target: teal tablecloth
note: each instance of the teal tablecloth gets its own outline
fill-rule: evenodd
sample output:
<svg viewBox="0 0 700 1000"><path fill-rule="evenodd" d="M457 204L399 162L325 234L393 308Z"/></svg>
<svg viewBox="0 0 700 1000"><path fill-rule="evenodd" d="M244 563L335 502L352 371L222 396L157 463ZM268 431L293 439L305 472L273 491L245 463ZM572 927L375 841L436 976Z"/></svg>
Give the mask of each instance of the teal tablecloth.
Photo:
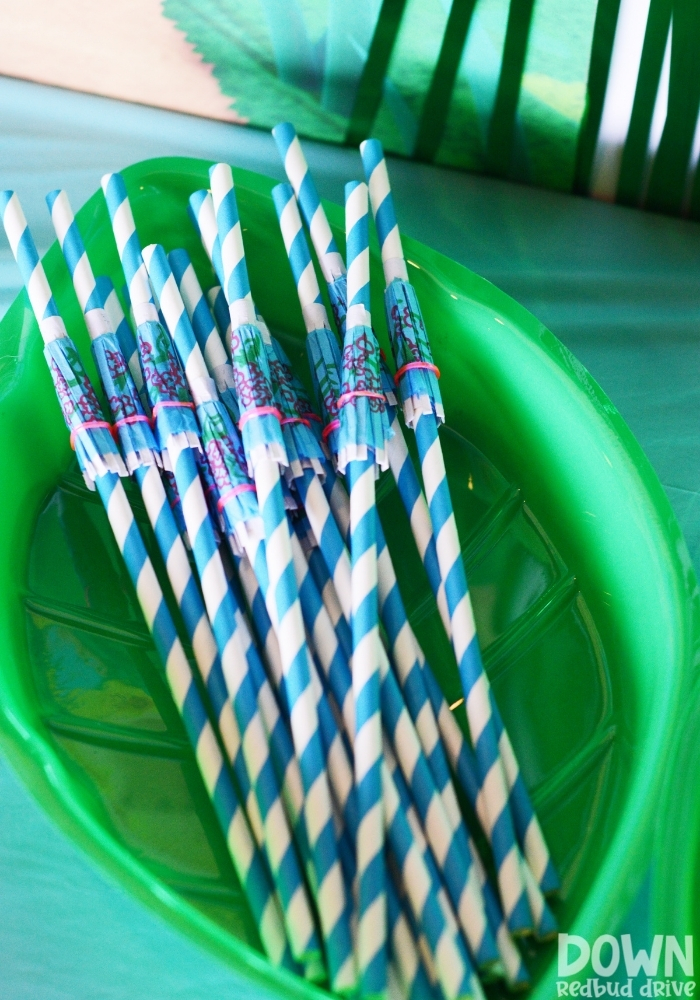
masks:
<svg viewBox="0 0 700 1000"><path fill-rule="evenodd" d="M391 164L398 215L404 231L479 272L517 298L558 335L601 384L630 425L654 465L683 528L697 570L700 566L700 225L500 182L397 161ZM236 997L243 989L235 973L175 931L108 879L47 820L7 766L0 759L0 1000L109 1000ZM43 254L53 240L43 195L57 186L66 187L75 209L98 187L101 174L151 156L176 154L218 158L281 178L282 173L272 139L263 133L0 78L0 186L16 188ZM322 195L340 202L345 180L362 175L358 153L307 144L307 155ZM4 238L0 236L0 315L19 291L18 274ZM0 345L0 371L13 362Z"/></svg>

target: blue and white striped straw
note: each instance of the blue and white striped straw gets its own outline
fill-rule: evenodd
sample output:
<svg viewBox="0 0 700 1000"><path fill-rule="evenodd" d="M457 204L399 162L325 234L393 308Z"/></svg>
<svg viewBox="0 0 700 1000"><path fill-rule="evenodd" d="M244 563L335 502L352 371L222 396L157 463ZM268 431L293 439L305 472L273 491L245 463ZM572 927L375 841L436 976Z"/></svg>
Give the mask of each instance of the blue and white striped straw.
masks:
<svg viewBox="0 0 700 1000"><path fill-rule="evenodd" d="M105 420L95 394L84 372L75 346L69 337L53 296L17 195L11 191L0 192L0 210L8 240L17 263L45 344L44 353L58 393L66 399L62 408L81 469L87 485L93 491L96 478L111 472L121 476L127 476L127 470L111 435L109 425ZM77 366L79 370L73 373L77 378L76 390L80 394L85 412L81 411L71 399L71 369Z"/></svg>
<svg viewBox="0 0 700 1000"><path fill-rule="evenodd" d="M416 299L411 309L410 330L398 322L391 338L399 373L404 373L399 383L406 419L414 427L430 515L437 544L438 561L450 615L452 642L460 672L471 736L475 749L492 839L500 845L496 849L500 894L511 932L529 932L532 928L532 917L528 903L503 766L500 756L492 709L493 700L488 679L483 668L438 432L438 422L443 416L434 366L424 359L402 352L407 343L419 356L418 344L419 332L424 338L423 347L427 347L427 339ZM391 290L398 286L409 295L415 293L402 275L398 275L395 261L403 257L386 167L381 146L376 140L368 140L361 148L365 170L372 188L373 208L385 271L388 310Z"/></svg>
<svg viewBox="0 0 700 1000"><path fill-rule="evenodd" d="M355 990L356 978L347 906L334 828L330 793L324 760L304 626L293 570L292 547L277 461L284 459L280 427L269 424L276 419L269 411L261 414L255 399L244 398L239 389L245 447L254 476L263 520L270 588L275 600L280 651L282 656L292 732L306 793L305 810L309 842L315 867L317 899L333 990L344 992ZM269 378L261 335L256 326L231 170L227 164L218 164L209 170L224 272L223 286L230 309L233 334L241 344L232 354L232 363L249 370L252 361ZM265 390L270 399L269 381Z"/></svg>
<svg viewBox="0 0 700 1000"><path fill-rule="evenodd" d="M419 962L416 945L409 926L400 910L400 905L390 878L387 878L387 906L389 930L389 947L398 968L408 996L415 995L416 999L430 995L429 985ZM354 842L358 831L358 814L353 796L352 769L345 750L345 745L331 718L327 720L328 736L323 737L326 743L330 774L335 796L343 812L343 819ZM300 543L295 537L293 541L295 569L307 627L317 640L316 649L327 675L341 666L336 661L329 667L322 653L331 623L324 621L325 610L312 582ZM350 860L351 869L345 876L353 883L356 871L354 854ZM348 726L346 721L346 730L352 734L354 730L352 723ZM353 699L351 689L344 705ZM322 697L318 705L321 713ZM348 668L346 662L343 667L347 673Z"/></svg>
<svg viewBox="0 0 700 1000"><path fill-rule="evenodd" d="M181 434L170 434L165 440L182 503L183 513L203 591L204 600L221 658L226 685L231 695L245 751L251 753L246 762L263 816L268 812L261 802L272 808L279 796L264 729L258 710L238 629L236 600L227 580L194 455L188 439L184 447ZM285 822L266 832L267 855L282 902L285 923L295 959L313 957L315 931L302 880L299 876L290 834ZM103 181L118 247L130 288L137 288L136 300L145 304L138 334L141 342L142 327L159 326L152 319L155 305L150 288L141 287L148 277L123 181L116 174ZM189 352L184 363L191 359L190 377L199 378L203 369L207 384L197 383L204 395L216 390L207 374L198 346L190 327ZM221 699L221 694L214 686L215 676L210 675L210 694L213 700ZM180 320L187 313L182 305L177 311ZM178 293L172 278L170 292ZM148 392L156 391L150 379ZM158 338L160 350L167 346Z"/></svg>
<svg viewBox="0 0 700 1000"><path fill-rule="evenodd" d="M286 246L299 292L302 308L308 328L317 322L322 323L326 313L320 305L320 294L317 289L308 251L294 203L290 202L291 194L287 186L281 185L275 191L276 205L281 222ZM341 683L340 699L343 692Z"/></svg>
<svg viewBox="0 0 700 1000"><path fill-rule="evenodd" d="M360 147L372 208L380 242L382 260L387 286L395 277L407 282L408 276L402 248L400 234L393 203L386 165L381 146L376 140L366 140Z"/></svg>
<svg viewBox="0 0 700 1000"><path fill-rule="evenodd" d="M115 476L100 477L97 484L115 535L137 593L147 623L153 634L172 694L180 712L206 786L225 834L234 865L249 902L267 954L273 963L295 968L287 943L283 922L266 874L262 858L255 846L243 812L238 803L217 742L168 611L120 481Z"/></svg>
<svg viewBox="0 0 700 1000"><path fill-rule="evenodd" d="M415 540L429 579L447 635L451 638L451 627L444 586L440 574L434 535L428 507L397 420L394 425L397 432L390 443L389 456L393 474L403 503L410 521ZM559 882L539 822L535 813L508 736L496 705L492 701L493 717L498 735L499 747L509 790L510 802L519 842L529 865L543 892L548 893L558 890ZM485 832L489 832L488 821L482 810ZM461 751L457 750L453 766ZM453 745L454 738L445 744ZM441 705L439 711L446 718ZM459 729L455 724L457 737Z"/></svg>
<svg viewBox="0 0 700 1000"><path fill-rule="evenodd" d="M271 129L289 181L293 189L312 240L326 282L332 282L345 273L344 262L336 244L294 128L290 123L282 123Z"/></svg>
<svg viewBox="0 0 700 1000"><path fill-rule="evenodd" d="M434 732L429 731L425 702L421 702L422 712L415 715L421 738L417 734L394 675L382 656L381 689L382 715L384 725L393 738L396 751L407 781L411 784L430 841L461 924L479 965L486 967L497 959L493 935L498 925L489 930L477 875L471 864L470 855L463 829L458 821L459 810L446 788L444 774L439 785L433 777L425 757L429 754L435 763ZM419 650L406 619L380 523L377 519L378 564L383 578L379 588L383 618L395 652L398 648L404 667L406 650ZM329 485L337 499L340 494L329 474ZM425 756L422 747L422 739L426 745ZM412 681L419 679L413 674Z"/></svg>
<svg viewBox="0 0 700 1000"><path fill-rule="evenodd" d="M226 294L221 286L223 282L223 265L216 218L211 192L204 190L194 192L189 198L188 211L192 222L199 235L220 284L212 287L205 295L226 350L230 356L231 336L231 318Z"/></svg>
<svg viewBox="0 0 700 1000"><path fill-rule="evenodd" d="M467 850L466 832L452 784L443 747L422 675L421 659L424 659L407 620L392 563L379 525L378 556L380 591L380 606L409 709L418 726L422 744L456 836L461 840L463 852ZM410 493L411 501L406 508L416 541L434 587L439 607L449 635L449 619L444 589L441 585L429 512L410 459L398 421L395 416L393 422L394 436L389 445L391 467L404 502ZM522 960L510 937L485 875L480 880L484 894L484 902L491 929L496 938L509 982L521 984L528 980ZM530 870L525 866L523 870L526 892L538 935L546 938L554 932L555 921ZM478 812L485 831L489 835L488 818L482 807ZM470 844L471 856L478 857L475 848ZM538 823L530 808L531 822ZM479 859L477 870L484 871ZM525 789L520 777L519 788ZM511 749L511 760L517 765ZM476 782L476 769L474 765L473 774Z"/></svg>
<svg viewBox="0 0 700 1000"><path fill-rule="evenodd" d="M268 957L276 964L294 968L277 905L266 875L263 862L253 843L244 815L237 801L231 781L164 598L119 477L111 472L103 472L95 481L151 634L170 689L182 718L208 792L225 835L230 854L249 903ZM39 321L48 315L59 321L43 325L42 332L45 342L66 337L61 332L62 324L17 198L9 191L0 194L0 209L13 251L21 265L24 280L32 283L30 301ZM27 261L33 264L30 272L26 265Z"/></svg>
<svg viewBox="0 0 700 1000"><path fill-rule="evenodd" d="M403 886L416 922L425 934L435 963L435 968L445 1000L452 1000L481 997L481 989L474 971L465 964L462 953L448 924L440 904L427 866L409 824L394 781L385 763L382 768L383 797L388 840L402 876Z"/></svg>
<svg viewBox="0 0 700 1000"><path fill-rule="evenodd" d="M473 969L472 961L464 939L460 931L456 915L442 880L434 857L429 847L408 785L393 753L390 743L385 736L384 747L385 764L395 783L401 803L416 843L423 857L448 925L460 951L464 963L468 968Z"/></svg>
<svg viewBox="0 0 700 1000"><path fill-rule="evenodd" d="M168 261L172 270L198 342L203 354L210 374L216 384L220 397L229 410L233 419L237 422L240 414L235 395L235 385L232 367L222 340L191 262L186 250L178 249L168 253Z"/></svg>
<svg viewBox="0 0 700 1000"><path fill-rule="evenodd" d="M247 658L238 656L238 670L224 674L241 735L243 754L251 785L255 793L265 833L266 850L272 873L280 898L293 954L297 959L305 961L320 954L320 944L317 940L311 911L286 815L282 806L277 780L269 751L266 732L261 718ZM156 298L160 305L185 371L203 428L212 417L206 406L213 408L213 419L223 418L216 388L209 375L204 357L195 337L181 296L162 247L153 244L144 250L144 259ZM240 639L242 616L232 600L228 603L236 619ZM257 651L246 642L249 657L257 658Z"/></svg>
<svg viewBox="0 0 700 1000"><path fill-rule="evenodd" d="M283 184L275 187L272 193L307 332L307 341L335 341L322 299L292 186ZM301 498L319 546L324 557L348 621L351 613L351 598L350 563L343 539L331 512L320 482L315 478L307 479L300 484ZM319 353L325 349L319 344Z"/></svg>
<svg viewBox="0 0 700 1000"><path fill-rule="evenodd" d="M119 173L103 175L102 185L119 254L127 284L127 290L137 329L137 340L144 370L150 365L153 377L146 379L166 469L176 451L201 450L196 419L184 392L179 387L173 388L171 384L173 372L168 372L168 383L161 382L157 369L160 352L167 349L167 335L163 329L157 308L153 298L124 181ZM180 367L173 356L176 372Z"/></svg>
<svg viewBox="0 0 700 1000"><path fill-rule="evenodd" d="M373 210L381 249L386 285L384 298L388 329L397 370L397 381L400 391L406 423L412 428L422 414L430 415L435 414L440 421L444 420L444 411L439 386L439 371L433 363L429 342L416 293L408 279L386 166L381 145L377 140L368 140L360 145L367 181L370 186Z"/></svg>
<svg viewBox="0 0 700 1000"><path fill-rule="evenodd" d="M209 191L202 189L192 193L188 200L188 213L195 228L199 234L203 245L211 261L215 272L220 282L223 282L223 267L216 218L213 208L212 196Z"/></svg>
<svg viewBox="0 0 700 1000"><path fill-rule="evenodd" d="M412 797L432 848L454 908L479 968L487 968L497 960L498 953L486 916L481 890L464 834L460 828L454 829L432 776L430 769L394 675L386 663L382 678L382 716L385 728L395 748L405 779L411 789Z"/></svg>
<svg viewBox="0 0 700 1000"><path fill-rule="evenodd" d="M477 851L467 833L454 789L438 727L426 686L424 671L431 669L425 663L406 616L392 563L385 540L382 536L378 541L379 587L382 614L408 710L413 720L446 814L462 855L469 853L482 894L485 913L491 933L494 937L509 983L527 983L527 975L519 953L511 939Z"/></svg>
<svg viewBox="0 0 700 1000"><path fill-rule="evenodd" d="M231 326L230 316L224 292L220 285L215 285L206 291L206 298L222 339L225 346L229 344L230 340Z"/></svg>
<svg viewBox="0 0 700 1000"><path fill-rule="evenodd" d="M46 199L55 229L86 323L91 340L92 352L112 414L114 426L118 431L123 456L130 473L150 464L161 464L160 453L121 347L121 343L103 305L102 293L96 281L66 193L56 189Z"/></svg>
<svg viewBox="0 0 700 1000"><path fill-rule="evenodd" d="M316 515L317 532L324 542L332 563L336 568L334 577L340 587L344 587L346 613L349 621L350 615L349 579L350 575L349 557L342 538L339 534L322 488L316 476L304 476L300 483L307 508ZM326 637L320 647L324 670L337 680L339 674L336 666L337 646L332 637ZM351 689L349 684L348 689L342 693L348 695L339 702L350 732L354 732L354 712ZM211 260L215 258L215 243L218 244L218 234L214 240L210 223L204 222L201 233L205 248ZM211 195L197 200L197 219L207 218L210 210L213 216ZM307 624L317 621L318 609L313 603L310 607L302 604L303 614ZM321 640L313 628L309 628L318 646ZM257 564L255 556L250 553L253 563ZM289 187L289 192L293 200L293 193ZM274 604L270 610L274 616ZM348 656L352 650L348 647ZM223 321L218 325L223 326Z"/></svg>
<svg viewBox="0 0 700 1000"><path fill-rule="evenodd" d="M361 415L370 406L365 389L351 383L340 411L341 437L346 443L344 467L350 484L351 623L352 629L352 682L355 707L355 778L360 818L357 839L358 885L358 961L363 996L384 993L386 989L386 872L384 858L384 829L381 780L382 752L376 542L375 476L380 459L377 450L384 448L384 440L367 433ZM367 188L357 182L346 185L346 227L348 250L348 286L351 291L354 322L349 324L346 338L364 337L371 324L369 312L369 248Z"/></svg>
<svg viewBox="0 0 700 1000"><path fill-rule="evenodd" d="M159 322L158 312L151 293L148 278L125 184L120 174L115 173L104 175L101 182L108 208L119 255L125 275L130 303L137 326L147 321Z"/></svg>

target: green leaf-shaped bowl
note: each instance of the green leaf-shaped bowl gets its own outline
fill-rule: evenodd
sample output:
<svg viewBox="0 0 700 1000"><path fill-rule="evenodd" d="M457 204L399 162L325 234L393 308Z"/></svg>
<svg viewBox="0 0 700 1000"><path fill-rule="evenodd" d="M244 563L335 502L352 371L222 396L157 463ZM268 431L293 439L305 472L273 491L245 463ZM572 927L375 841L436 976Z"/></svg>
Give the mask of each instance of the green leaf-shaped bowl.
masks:
<svg viewBox="0 0 700 1000"><path fill-rule="evenodd" d="M674 747L699 639L697 585L685 544L659 482L623 420L585 370L537 320L495 287L444 257L407 238L410 277L419 294L442 380L447 422L442 437L485 661L562 880L560 926L589 938L617 931L663 843L651 844L662 783ZM45 363L38 329L23 292L0 324L0 448L4 470L0 486L0 731L4 748L35 795L64 828L133 892L235 965L256 986L277 994L311 996L317 988L271 968L260 953L258 939L193 759L99 501L86 491L78 474ZM308 381L303 324L266 177L234 172L254 295L270 327L280 335L299 373ZM215 281L186 213L188 194L208 184L207 162L164 158L137 164L124 172L141 241L188 248L205 288ZM386 476L379 486L380 510L412 622L451 703L461 696L458 678L396 490ZM77 216L96 274L107 273L121 290L123 279L102 194L98 191ZM57 245L45 257L46 270L67 325L92 372L87 333ZM528 954L538 998L551 1000L556 972L554 947ZM373 316L386 349L380 259L372 246ZM329 205L330 218L342 245L342 210ZM147 527L136 495L136 514Z"/></svg>

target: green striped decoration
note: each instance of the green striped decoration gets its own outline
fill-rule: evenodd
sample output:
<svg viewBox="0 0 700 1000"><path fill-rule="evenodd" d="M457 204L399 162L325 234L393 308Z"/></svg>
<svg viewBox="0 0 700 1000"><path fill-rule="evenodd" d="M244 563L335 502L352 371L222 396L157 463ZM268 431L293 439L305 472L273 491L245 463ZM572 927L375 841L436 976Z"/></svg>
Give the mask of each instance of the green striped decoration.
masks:
<svg viewBox="0 0 700 1000"><path fill-rule="evenodd" d="M572 0L564 7L556 0L335 0L164 0L164 10L208 63L236 111L256 127L269 128L281 120L291 120L302 137L353 145L374 134L392 154L598 197L669 213L700 217L700 180L694 177L700 145L700 64L695 54L700 42L700 5L694 0Z"/></svg>

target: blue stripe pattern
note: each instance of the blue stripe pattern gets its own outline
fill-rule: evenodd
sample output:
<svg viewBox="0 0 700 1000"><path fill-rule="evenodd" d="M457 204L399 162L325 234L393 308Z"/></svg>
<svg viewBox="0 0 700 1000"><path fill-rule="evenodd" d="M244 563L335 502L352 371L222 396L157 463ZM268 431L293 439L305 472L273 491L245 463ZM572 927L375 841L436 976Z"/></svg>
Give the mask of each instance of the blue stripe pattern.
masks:
<svg viewBox="0 0 700 1000"><path fill-rule="evenodd" d="M298 202L305 222L311 232L313 221L321 206L320 198L309 170L305 162L294 127L289 122L279 124L273 128L272 133L282 160L286 169L290 152L295 153L297 148L301 155L303 164L306 168L297 183L293 184ZM333 253L338 254L338 247L332 237L323 248L324 253Z"/></svg>
<svg viewBox="0 0 700 1000"><path fill-rule="evenodd" d="M116 476L110 475L98 478L96 485L113 527L124 560L139 597L173 696L176 702L221 826L226 836L234 865L245 892L269 958L276 963L294 970L295 966L287 946L281 919L265 870L263 861L253 842L249 828L237 799L214 734L143 543L120 482ZM140 599L144 589L144 578L148 580L150 592L148 606Z"/></svg>
<svg viewBox="0 0 700 1000"><path fill-rule="evenodd" d="M395 436L390 445L390 461L401 499L412 526L419 551L444 623L449 636L451 631L448 611L438 563L435 541L427 505L414 467L397 422L395 422ZM506 766L506 776L509 788L509 803L512 811L517 837L543 892L548 893L558 890L559 882L527 790L506 732L495 699L491 696L492 715L500 748L506 740L512 771ZM435 709L436 718L441 710ZM473 762L475 782L476 766ZM454 741L447 741L448 747Z"/></svg>
<svg viewBox="0 0 700 1000"><path fill-rule="evenodd" d="M54 226L90 335L92 353L99 373L104 395L110 408L113 422L118 431L122 454L130 473L140 466L160 463L160 454L148 420L145 415L137 389L108 315L67 196L64 191L56 190L46 197Z"/></svg>
<svg viewBox="0 0 700 1000"><path fill-rule="evenodd" d="M249 668L251 659L259 677L263 669L254 645L248 644L246 661L239 656L237 675L228 677L236 718L242 739L244 758L265 831L265 845L274 881L279 893L293 953L297 959L305 961L320 957L320 947L287 819L282 806L277 782ZM154 292L166 316L166 321L187 376L193 389L207 377L206 365L162 247L156 245L147 249L145 257ZM213 382L197 406L208 458L216 444L217 461L211 469L219 489L230 489L248 481L235 458L234 447L225 429L226 413L216 396L216 388ZM219 609L227 608L235 630L243 619L233 593L230 589ZM245 520L258 514L256 504L247 511L241 509L232 519L231 531L235 531L238 519ZM228 515L230 504L254 495L247 490L225 506ZM228 475L222 483L223 464Z"/></svg>
<svg viewBox="0 0 700 1000"><path fill-rule="evenodd" d="M341 992L354 991L356 980L347 906L333 822L332 809L311 675L311 667L294 573L290 535L276 455L270 446L282 445L279 424L273 416L256 415L243 426L244 445L255 479L264 528L270 590L273 596L294 743L304 782L307 829L316 875L315 886L332 987ZM209 170L225 275L222 283L232 315L240 303L249 301L249 285L231 171L227 165L219 164ZM245 405L239 390L239 402L244 413L271 396L265 350L259 330L255 324L241 321L233 331L241 342L240 350L232 351L232 361L237 378L248 370L253 362L263 381L258 394ZM263 421L276 423L277 438L262 427Z"/></svg>
<svg viewBox="0 0 700 1000"><path fill-rule="evenodd" d="M95 483L132 581L174 699L181 715L207 789L226 837L230 853L259 929L265 949L273 963L294 968L275 901L237 800L214 734L201 701L182 647L119 477L111 472L97 477ZM7 219L8 203L3 205L3 220L15 235L23 218L18 202L10 211L19 211L20 218ZM42 267L40 274L46 292L50 293ZM25 221L26 240L34 246ZM85 384L94 398L94 392L85 375ZM39 316L46 316L44 309L39 309ZM34 268L41 266L37 259Z"/></svg>
<svg viewBox="0 0 700 1000"><path fill-rule="evenodd" d="M355 779L360 820L356 844L358 875L358 956L362 995L367 996L384 993L387 986L386 947L386 878L382 792L382 724L380 700L380 642L378 624L375 481L377 454L384 446L381 421L375 431L372 420L361 419L376 401L352 393L370 386L365 348L355 352L356 346L368 339L369 319L368 219L366 189L353 181L346 186L346 224L349 274L353 282L353 304L365 307L359 323L347 332L343 359L347 403L340 410L340 441L350 460L344 463L350 494L351 531L350 536L351 575L352 682L355 705ZM354 366L350 371L346 368L348 351Z"/></svg>
<svg viewBox="0 0 700 1000"><path fill-rule="evenodd" d="M181 248L168 253L168 260L187 311L194 332L210 373L216 384L221 400L227 408L233 420L237 423L240 413L235 394L235 387L232 368L216 324L187 252Z"/></svg>
<svg viewBox="0 0 700 1000"><path fill-rule="evenodd" d="M489 788L491 795L484 805L489 819L490 837L497 866L501 898L510 930L514 932L532 931L532 919L523 881L519 851L514 831L496 735L492 720L490 687L484 671L469 602L467 582L458 541L451 545L440 568L452 627L452 642L459 669L478 769L481 788ZM430 514L436 539L444 529L451 534L455 532L453 509L439 443L436 419L431 415L424 414L417 422L415 430Z"/></svg>

